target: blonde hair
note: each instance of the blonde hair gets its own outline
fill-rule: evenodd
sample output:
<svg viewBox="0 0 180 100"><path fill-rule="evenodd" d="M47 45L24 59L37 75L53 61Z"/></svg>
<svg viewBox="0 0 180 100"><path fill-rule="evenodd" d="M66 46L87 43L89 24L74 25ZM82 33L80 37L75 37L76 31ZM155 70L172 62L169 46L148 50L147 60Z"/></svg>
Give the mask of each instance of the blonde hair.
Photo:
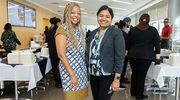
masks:
<svg viewBox="0 0 180 100"><path fill-rule="evenodd" d="M71 18L70 15L71 17L71 12L74 6L75 7L76 6L80 8L80 7L77 3L71 2L70 3L66 5L66 7L64 11L63 23L65 23L67 28L68 36L70 39L72 43L72 47L76 47L74 48L79 49L78 39L77 38L74 33L73 26L71 22ZM85 43L84 34L82 30L82 28L81 17L80 20L76 25L77 27L78 25L81 33L81 37L82 45L83 49L85 49ZM81 15L81 10L80 12L80 17Z"/></svg>

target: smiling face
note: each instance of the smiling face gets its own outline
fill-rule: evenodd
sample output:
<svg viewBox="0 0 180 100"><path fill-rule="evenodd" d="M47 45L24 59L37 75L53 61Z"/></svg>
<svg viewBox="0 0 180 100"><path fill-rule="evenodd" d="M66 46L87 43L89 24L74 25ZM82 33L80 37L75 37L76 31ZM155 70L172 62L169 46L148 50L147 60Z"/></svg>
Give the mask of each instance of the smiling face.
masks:
<svg viewBox="0 0 180 100"><path fill-rule="evenodd" d="M74 25L80 24L79 23L81 17L80 8L78 6L74 6L71 12L70 19L71 17L71 23Z"/></svg>
<svg viewBox="0 0 180 100"><path fill-rule="evenodd" d="M98 15L98 16L97 20L99 25L100 25L101 28L106 28L111 24L112 20L112 18L108 10L102 10Z"/></svg>

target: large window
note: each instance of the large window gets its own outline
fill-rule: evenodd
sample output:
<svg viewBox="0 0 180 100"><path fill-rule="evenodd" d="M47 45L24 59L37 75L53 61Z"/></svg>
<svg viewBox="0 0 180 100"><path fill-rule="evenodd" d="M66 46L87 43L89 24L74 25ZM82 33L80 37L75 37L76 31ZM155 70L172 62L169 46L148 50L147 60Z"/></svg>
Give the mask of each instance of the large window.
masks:
<svg viewBox="0 0 180 100"><path fill-rule="evenodd" d="M8 13L8 23L10 23L15 26L19 26L32 27L36 27L36 13L35 9L34 9L27 7L21 5L13 2L7 1Z"/></svg>

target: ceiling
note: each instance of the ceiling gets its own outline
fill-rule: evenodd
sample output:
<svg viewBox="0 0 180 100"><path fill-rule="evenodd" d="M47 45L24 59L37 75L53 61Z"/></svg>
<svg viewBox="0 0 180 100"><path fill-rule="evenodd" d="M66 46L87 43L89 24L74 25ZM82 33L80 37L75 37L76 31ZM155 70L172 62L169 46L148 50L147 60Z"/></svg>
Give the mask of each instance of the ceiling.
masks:
<svg viewBox="0 0 180 100"><path fill-rule="evenodd" d="M25 0L27 1L37 5L44 8L61 16L63 16L64 8L69 2L78 1L81 3L77 3L80 5L82 13L82 18L92 20L97 18L96 14L99 8L103 5L107 5L113 9L115 15L113 20L119 20L129 15L143 7L153 2L160 1L162 0Z"/></svg>

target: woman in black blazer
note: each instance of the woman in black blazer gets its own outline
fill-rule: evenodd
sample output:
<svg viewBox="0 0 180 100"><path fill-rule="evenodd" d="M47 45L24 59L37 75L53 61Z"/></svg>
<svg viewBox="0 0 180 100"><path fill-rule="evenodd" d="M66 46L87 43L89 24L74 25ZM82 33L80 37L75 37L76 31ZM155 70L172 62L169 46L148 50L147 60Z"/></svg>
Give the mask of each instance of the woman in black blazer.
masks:
<svg viewBox="0 0 180 100"><path fill-rule="evenodd" d="M113 17L113 13L112 9L105 5L98 10L97 15L97 20L100 27L94 30L90 35L87 45L88 49L89 64L89 68L91 87L94 100L110 100L110 99L112 95L113 91L117 91L119 87L120 82L119 84L120 74L121 74L124 60L125 50L125 44L121 29L116 28L111 26L112 19Z"/></svg>
<svg viewBox="0 0 180 100"><path fill-rule="evenodd" d="M131 84L131 94L132 96L136 96L136 99L142 99L147 98L147 96L143 94L144 89L145 77L149 68L150 64L151 64L152 60L159 59L160 59L160 37L156 28L149 26L149 24L150 16L147 14L142 14L139 20L139 24L135 27L131 28L130 32L128 34L128 42L127 47L128 51L128 55L127 55L130 61L130 65L132 69Z"/></svg>

